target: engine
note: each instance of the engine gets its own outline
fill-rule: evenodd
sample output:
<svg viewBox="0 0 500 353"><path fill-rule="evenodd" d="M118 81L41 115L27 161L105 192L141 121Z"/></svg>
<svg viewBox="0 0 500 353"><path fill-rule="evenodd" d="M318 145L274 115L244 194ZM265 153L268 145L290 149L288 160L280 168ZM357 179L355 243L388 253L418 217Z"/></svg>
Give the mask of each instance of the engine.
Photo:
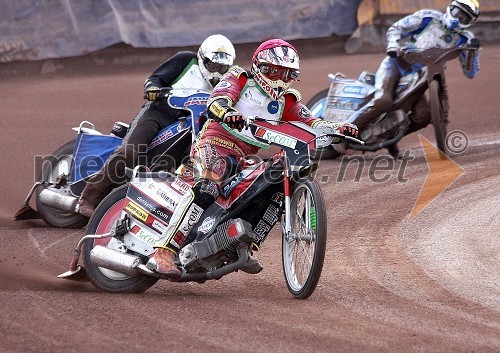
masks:
<svg viewBox="0 0 500 353"><path fill-rule="evenodd" d="M195 241L182 248L179 253L179 259L181 263L186 269L193 270L203 268L207 268L209 263L215 260L226 261L237 259L237 249L242 246L249 247L256 240L252 230L251 224L239 218L236 219L232 219L218 226L213 234L209 237L200 241Z"/></svg>

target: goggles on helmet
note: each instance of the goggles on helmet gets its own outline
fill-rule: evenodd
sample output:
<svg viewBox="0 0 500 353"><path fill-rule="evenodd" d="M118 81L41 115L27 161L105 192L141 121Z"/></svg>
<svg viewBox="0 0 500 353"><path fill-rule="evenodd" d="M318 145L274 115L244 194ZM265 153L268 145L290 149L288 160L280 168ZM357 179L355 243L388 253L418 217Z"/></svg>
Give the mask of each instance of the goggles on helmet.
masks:
<svg viewBox="0 0 500 353"><path fill-rule="evenodd" d="M288 68L277 66L266 64L261 64L259 67L261 73L271 80L276 80L280 79L285 82L289 82L293 80L297 80L301 71Z"/></svg>
<svg viewBox="0 0 500 353"><path fill-rule="evenodd" d="M450 12L451 16L458 20L459 23L463 25L467 25L471 23L473 20L469 14L457 6L453 5L452 5L450 9Z"/></svg>
<svg viewBox="0 0 500 353"><path fill-rule="evenodd" d="M214 62L207 58L203 58L203 63L207 70L212 73L217 72L222 74L226 73L229 69L231 65L222 64Z"/></svg>

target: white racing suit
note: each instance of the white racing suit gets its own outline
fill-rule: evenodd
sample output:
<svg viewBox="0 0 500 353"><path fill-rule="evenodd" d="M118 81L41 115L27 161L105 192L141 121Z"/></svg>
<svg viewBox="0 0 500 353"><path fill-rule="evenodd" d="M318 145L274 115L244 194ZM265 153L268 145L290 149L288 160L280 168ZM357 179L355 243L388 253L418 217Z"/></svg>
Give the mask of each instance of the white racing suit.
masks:
<svg viewBox="0 0 500 353"><path fill-rule="evenodd" d="M458 29L454 30L449 30L444 27L441 20L443 13L436 10L424 9L407 16L394 23L387 31L387 51L395 49L400 52L410 49L414 51L421 51L432 48L448 48L466 45L474 36L472 32ZM376 93L373 99L350 117L348 122L356 124L361 131L381 114L388 111L392 105L394 92L399 79L413 70L422 68L417 65L409 66L402 58L386 56L381 63L376 73L375 82ZM424 95L409 117L411 121L410 132L425 127L430 121L430 111ZM466 77L474 78L479 70L479 59L478 50L473 51L463 51L458 58Z"/></svg>

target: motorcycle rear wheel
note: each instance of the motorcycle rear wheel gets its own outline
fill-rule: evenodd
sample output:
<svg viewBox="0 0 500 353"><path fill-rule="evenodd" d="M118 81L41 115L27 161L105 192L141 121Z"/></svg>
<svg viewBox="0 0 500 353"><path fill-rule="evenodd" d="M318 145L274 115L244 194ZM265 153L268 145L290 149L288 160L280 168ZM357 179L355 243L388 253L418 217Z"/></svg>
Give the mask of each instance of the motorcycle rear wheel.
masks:
<svg viewBox="0 0 500 353"><path fill-rule="evenodd" d="M314 179L308 179L294 184L291 199L291 235L283 234L282 251L282 260L284 275L288 289L295 299L306 299L314 292L321 275L326 251L327 227L326 209L322 192L320 187Z"/></svg>
<svg viewBox="0 0 500 353"><path fill-rule="evenodd" d="M145 275L131 276L97 266L90 261L90 252L95 245L109 246L108 245L111 238L104 238L106 239L96 240L90 239L85 241L83 245L83 263L90 281L94 286L107 292L118 293L142 293L154 285L158 280L158 278ZM96 209L89 221L85 234L103 234L109 231L115 220L120 218L126 201L126 196L128 185L124 185L115 189L109 194L103 200Z"/></svg>
<svg viewBox="0 0 500 353"><path fill-rule="evenodd" d="M448 155L448 152L446 144L447 126L447 122L443 111L440 84L437 80L432 80L429 85L429 95L431 114L431 119L434 129L436 143L437 147L444 155Z"/></svg>
<svg viewBox="0 0 500 353"><path fill-rule="evenodd" d="M36 207L38 212L46 223L54 227L63 228L82 228L87 224L88 218L78 213L61 211L44 205L40 202L39 195L47 186L39 185L36 191ZM59 147L49 158L44 161L39 179L53 184L56 178L64 173L69 176L73 155L73 149L75 140L71 140ZM67 194L72 195L69 189L69 185L67 184L60 188L67 190Z"/></svg>

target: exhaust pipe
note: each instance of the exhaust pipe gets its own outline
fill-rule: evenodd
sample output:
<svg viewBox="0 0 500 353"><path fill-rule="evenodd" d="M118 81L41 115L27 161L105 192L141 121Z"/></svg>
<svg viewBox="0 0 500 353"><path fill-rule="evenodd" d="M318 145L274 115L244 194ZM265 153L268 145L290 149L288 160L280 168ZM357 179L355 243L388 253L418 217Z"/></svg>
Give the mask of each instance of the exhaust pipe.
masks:
<svg viewBox="0 0 500 353"><path fill-rule="evenodd" d="M100 245L96 245L90 252L90 261L97 266L101 267L121 273L133 276L137 276L139 273L136 268L141 264L141 259L137 256L129 254L116 251Z"/></svg>
<svg viewBox="0 0 500 353"><path fill-rule="evenodd" d="M49 189L44 189L38 196L41 203L45 206L68 212L76 212L76 207L78 203L78 198L73 196L69 196L60 194Z"/></svg>

